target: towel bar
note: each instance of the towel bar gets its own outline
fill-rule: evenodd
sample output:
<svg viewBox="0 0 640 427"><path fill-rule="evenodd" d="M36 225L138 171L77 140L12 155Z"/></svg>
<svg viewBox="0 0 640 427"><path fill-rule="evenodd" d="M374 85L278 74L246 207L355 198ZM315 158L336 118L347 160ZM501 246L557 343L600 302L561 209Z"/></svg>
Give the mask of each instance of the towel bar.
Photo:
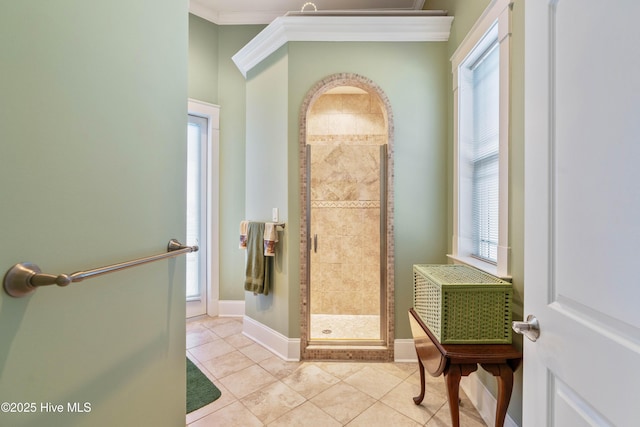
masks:
<svg viewBox="0 0 640 427"><path fill-rule="evenodd" d="M79 282L83 280L143 264L184 254L198 251L198 246L185 246L173 238L167 245L167 252L142 258L85 271L79 271L69 275L65 274L55 275L41 273L41 271L37 265L27 262L14 265L5 275L3 285L6 292L13 297L21 297L29 294L35 291L38 287L51 285L66 286L73 282Z"/></svg>

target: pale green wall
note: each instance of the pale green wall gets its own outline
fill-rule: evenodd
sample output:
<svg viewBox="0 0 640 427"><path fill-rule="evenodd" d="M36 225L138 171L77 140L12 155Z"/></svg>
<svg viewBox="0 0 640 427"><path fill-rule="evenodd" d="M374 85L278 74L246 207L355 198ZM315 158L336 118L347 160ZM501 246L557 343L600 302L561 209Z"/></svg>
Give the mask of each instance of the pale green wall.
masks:
<svg viewBox="0 0 640 427"><path fill-rule="evenodd" d="M186 104L187 92L187 1L155 2L150 13L148 0L118 0L99 2L63 0L52 2L2 2L0 17L0 205L0 276L17 262L35 261L46 273L70 273L165 251L169 238L185 239ZM0 394L2 402L36 402L36 413L0 414L0 426L172 426L185 425L185 273L183 257L110 274L60 288L52 285L24 298L13 298L0 291ZM66 412L68 402L91 403L91 412L80 414L48 414L40 411L40 402L62 404Z"/></svg>
<svg viewBox="0 0 640 427"><path fill-rule="evenodd" d="M218 104L219 46L219 26L192 14L189 14L189 31L188 54L189 61L188 66L188 93L190 98L214 104Z"/></svg>
<svg viewBox="0 0 640 427"><path fill-rule="evenodd" d="M297 292L297 284L290 279L291 265L299 265L298 257L290 260L291 235L295 239L298 233L289 220L289 206L292 199L288 191L288 104L287 100L289 69L287 50L286 46L281 48L260 64L249 73L246 84L247 98L246 213L246 217L253 220L270 221L273 208L278 208L280 213L280 221L286 223L285 232L279 234L276 256L271 261L273 268L271 274L272 279L270 292L268 296L245 293L245 314L288 337L298 337L300 332L289 329L289 320L294 310L290 303L290 292Z"/></svg>
<svg viewBox="0 0 640 427"><path fill-rule="evenodd" d="M217 104L221 105L220 116L220 209L219 223L220 235L219 247L220 259L220 300L244 300L245 296L244 287L245 253L238 248L239 238L239 222L245 218L245 193L246 183L245 172L247 152L246 147L246 80L231 58L265 27L251 24L250 26L220 26L219 31L220 42L219 53L219 96Z"/></svg>

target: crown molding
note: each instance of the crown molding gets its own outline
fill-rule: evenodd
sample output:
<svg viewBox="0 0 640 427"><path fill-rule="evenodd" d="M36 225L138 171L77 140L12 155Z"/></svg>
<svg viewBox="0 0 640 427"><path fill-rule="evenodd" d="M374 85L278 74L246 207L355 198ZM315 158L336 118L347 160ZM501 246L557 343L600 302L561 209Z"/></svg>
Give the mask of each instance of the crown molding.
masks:
<svg viewBox="0 0 640 427"><path fill-rule="evenodd" d="M428 13L420 14L412 14L408 13L397 16L383 16L373 13L369 14L345 15L340 16L328 15L327 14L316 16L309 14L302 16L290 15L278 17L253 39L232 57L234 62L245 78L248 72L282 46L288 42L295 41L346 41L369 42L409 42L448 41L453 17L447 16L434 16Z"/></svg>
<svg viewBox="0 0 640 427"><path fill-rule="evenodd" d="M278 17L284 16L292 11L284 10L248 10L241 8L231 11L221 11L211 6L207 0L189 0L189 13L193 14L218 25L251 25L253 24L266 25L270 23ZM399 7L395 6L393 9L383 8L377 10L383 12L387 11L422 11L426 0L414 0L412 5L407 7ZM366 9L369 10L375 10L377 9Z"/></svg>

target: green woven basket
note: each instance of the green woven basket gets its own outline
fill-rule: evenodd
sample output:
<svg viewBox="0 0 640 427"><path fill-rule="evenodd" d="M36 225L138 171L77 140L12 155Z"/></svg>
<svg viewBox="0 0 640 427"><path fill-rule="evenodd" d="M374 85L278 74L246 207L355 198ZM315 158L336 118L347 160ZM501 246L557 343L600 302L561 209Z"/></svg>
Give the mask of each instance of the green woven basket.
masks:
<svg viewBox="0 0 640 427"><path fill-rule="evenodd" d="M433 265L424 264L413 266L414 282L414 310L442 344L507 344L512 342L511 328L512 294L512 287L510 283L476 269L462 265Z"/></svg>

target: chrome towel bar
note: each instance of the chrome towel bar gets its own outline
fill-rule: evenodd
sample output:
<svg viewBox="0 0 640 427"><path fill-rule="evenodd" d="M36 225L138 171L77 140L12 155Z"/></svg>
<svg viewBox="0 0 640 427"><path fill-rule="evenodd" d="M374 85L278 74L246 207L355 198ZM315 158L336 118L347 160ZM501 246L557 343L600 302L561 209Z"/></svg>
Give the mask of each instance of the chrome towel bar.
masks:
<svg viewBox="0 0 640 427"><path fill-rule="evenodd" d="M41 273L41 271L37 265L27 262L14 265L5 275L3 283L5 291L11 296L16 297L21 297L29 294L35 291L38 287L51 285L66 286L73 282L79 282L89 278L95 277L143 264L177 256L179 255L198 251L198 246L185 246L173 238L167 245L167 252L142 258L85 271L79 271L68 275L66 274L54 275Z"/></svg>

